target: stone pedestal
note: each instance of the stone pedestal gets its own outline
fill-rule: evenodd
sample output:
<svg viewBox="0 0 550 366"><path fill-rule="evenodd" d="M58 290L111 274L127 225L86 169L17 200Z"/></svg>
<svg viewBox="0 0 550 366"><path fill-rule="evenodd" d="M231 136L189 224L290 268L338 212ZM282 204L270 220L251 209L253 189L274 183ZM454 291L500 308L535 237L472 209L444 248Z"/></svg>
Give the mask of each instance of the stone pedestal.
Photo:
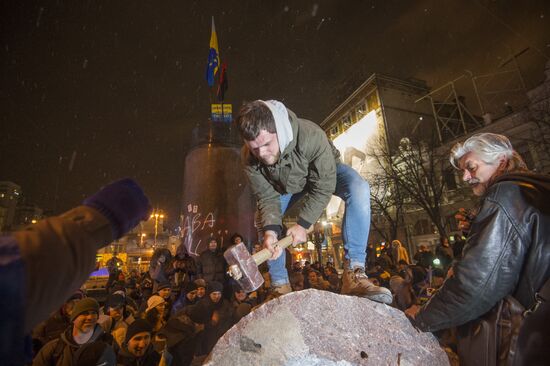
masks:
<svg viewBox="0 0 550 366"><path fill-rule="evenodd" d="M431 333L423 333L416 330L401 311L366 299L310 289L291 293L273 300L256 309L228 331L217 343L207 360L205 365L294 365L298 366L319 365L424 365L449 365L447 356Z"/></svg>

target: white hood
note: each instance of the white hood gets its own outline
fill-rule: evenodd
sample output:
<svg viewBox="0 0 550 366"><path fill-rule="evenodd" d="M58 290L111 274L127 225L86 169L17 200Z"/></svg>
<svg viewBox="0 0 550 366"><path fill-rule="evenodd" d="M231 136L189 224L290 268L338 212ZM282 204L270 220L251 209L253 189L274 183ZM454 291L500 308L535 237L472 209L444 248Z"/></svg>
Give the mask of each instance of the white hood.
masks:
<svg viewBox="0 0 550 366"><path fill-rule="evenodd" d="M266 101L260 100L262 102L269 108L274 118L275 122L279 146L281 155L285 149L290 143L293 139L293 133L288 114L287 110L283 103L275 100L270 100Z"/></svg>

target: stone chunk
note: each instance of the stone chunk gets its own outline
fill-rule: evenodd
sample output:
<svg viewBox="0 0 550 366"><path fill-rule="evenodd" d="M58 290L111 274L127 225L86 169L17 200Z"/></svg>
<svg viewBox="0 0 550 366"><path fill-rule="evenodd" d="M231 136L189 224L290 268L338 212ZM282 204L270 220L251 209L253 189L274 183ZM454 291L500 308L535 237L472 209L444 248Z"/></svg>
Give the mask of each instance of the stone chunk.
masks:
<svg viewBox="0 0 550 366"><path fill-rule="evenodd" d="M289 293L266 303L243 318L220 339L206 361L206 365L298 365L303 366L332 365L336 366L359 365L449 365L447 356L431 333L423 333L416 330L401 311L363 298L342 295L310 289L302 291Z"/></svg>

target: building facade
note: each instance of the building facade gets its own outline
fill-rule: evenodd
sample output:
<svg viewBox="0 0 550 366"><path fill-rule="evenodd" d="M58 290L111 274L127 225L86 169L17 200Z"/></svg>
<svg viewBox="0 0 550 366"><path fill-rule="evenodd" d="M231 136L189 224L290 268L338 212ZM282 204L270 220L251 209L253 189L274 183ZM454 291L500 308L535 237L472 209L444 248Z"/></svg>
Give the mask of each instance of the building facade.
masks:
<svg viewBox="0 0 550 366"><path fill-rule="evenodd" d="M550 173L550 61L546 68L546 80L531 90L527 91L528 103L515 110L509 109L505 116L492 120L489 113L481 117L467 113L463 98L455 94L456 98L442 102L434 100L425 82L414 79L401 79L385 75L374 74L355 91L322 122L321 126L342 154L343 161L358 171L371 184L373 214L369 239L369 245L379 246L393 239L401 240L413 255L421 244L433 249L445 235L452 242L459 233L454 216L460 207L468 209L476 207L477 201L471 194L471 190L461 184L461 175L449 168L448 155L453 145L475 133L488 132L503 134L509 137L515 149L522 155L530 169L542 173ZM441 157L439 167L427 167L435 170L434 177L441 182L442 193L438 200L438 209L444 235L433 222L426 209L415 203L410 196L403 199L402 214L397 217L397 231L390 235L390 220L397 207L388 207L386 212L377 211L374 203L378 200L383 201L390 199L395 190L381 190L376 175L389 160L398 167L399 161L394 156L403 155L403 141L428 139L434 135L436 143L428 149L418 165L428 165L428 155ZM341 224L343 205L335 198L327 208L327 220L336 227ZM342 241L339 235L330 235L335 244ZM385 153L393 159L379 159Z"/></svg>

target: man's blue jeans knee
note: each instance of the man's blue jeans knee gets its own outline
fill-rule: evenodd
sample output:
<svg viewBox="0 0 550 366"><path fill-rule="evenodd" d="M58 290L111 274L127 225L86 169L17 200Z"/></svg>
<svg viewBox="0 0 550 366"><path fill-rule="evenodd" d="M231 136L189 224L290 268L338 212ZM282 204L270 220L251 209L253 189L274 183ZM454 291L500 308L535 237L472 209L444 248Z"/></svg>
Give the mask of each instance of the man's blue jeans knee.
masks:
<svg viewBox="0 0 550 366"><path fill-rule="evenodd" d="M359 266L364 268L366 257L366 249L370 225L370 189L368 184L353 168L341 163L337 165L337 182L334 194L342 199L345 203L345 211L342 224L342 233L346 259L347 259L351 268ZM285 264L287 259L284 252L279 258L273 261L268 261L269 270L273 287L289 283L288 274ZM280 196L281 206L281 210L283 214L306 193L302 192L297 194L288 194Z"/></svg>
<svg viewBox="0 0 550 366"><path fill-rule="evenodd" d="M366 258L366 249L369 235L371 214L370 205L370 188L368 182L361 177L353 168L344 164L337 164L337 181L336 190L334 194L342 199L345 203L345 209L342 224L342 237L344 245L346 259L349 261L350 268L357 267L364 267Z"/></svg>

